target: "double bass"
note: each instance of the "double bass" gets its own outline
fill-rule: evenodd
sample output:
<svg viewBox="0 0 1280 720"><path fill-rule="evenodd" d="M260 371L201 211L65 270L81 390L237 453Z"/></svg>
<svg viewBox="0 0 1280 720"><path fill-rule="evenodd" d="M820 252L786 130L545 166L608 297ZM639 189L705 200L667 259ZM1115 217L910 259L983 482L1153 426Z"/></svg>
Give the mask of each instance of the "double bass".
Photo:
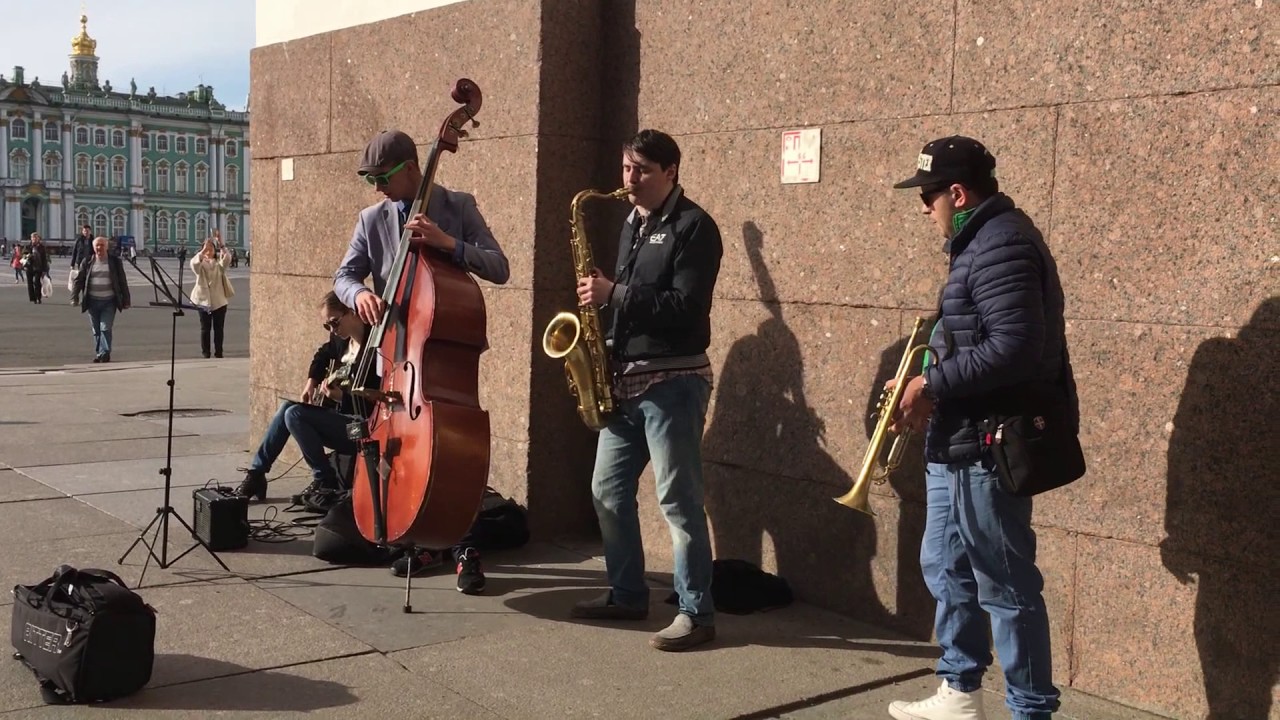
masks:
<svg viewBox="0 0 1280 720"><path fill-rule="evenodd" d="M410 246L412 231L404 229L382 298L387 307L380 321L370 329L348 385L356 408L368 420L351 424L347 431L358 444L360 460L355 464L352 501L356 523L363 537L379 545L410 544L432 548L450 547L465 535L477 514L487 485L490 457L490 426L488 413L480 407L478 393L479 356L487 348L485 304L477 282L437 249ZM468 120L475 127L482 93L473 81L459 79L451 98L462 105L446 117L423 166L422 180L408 217L426 212L438 163L444 151L456 153ZM364 386L377 370L381 375L377 387Z"/></svg>

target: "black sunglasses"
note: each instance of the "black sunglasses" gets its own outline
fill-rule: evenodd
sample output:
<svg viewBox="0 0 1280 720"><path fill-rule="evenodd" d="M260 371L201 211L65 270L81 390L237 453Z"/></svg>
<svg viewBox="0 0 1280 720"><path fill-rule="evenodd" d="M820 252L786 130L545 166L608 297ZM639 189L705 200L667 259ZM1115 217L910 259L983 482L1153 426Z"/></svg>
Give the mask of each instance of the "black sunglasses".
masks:
<svg viewBox="0 0 1280 720"><path fill-rule="evenodd" d="M346 314L345 312L336 318L327 319L321 324L326 331L332 332L336 331L338 325L341 320Z"/></svg>
<svg viewBox="0 0 1280 720"><path fill-rule="evenodd" d="M949 189L950 185L935 185L922 188L920 192L920 198L923 204L931 207L938 197L945 193Z"/></svg>

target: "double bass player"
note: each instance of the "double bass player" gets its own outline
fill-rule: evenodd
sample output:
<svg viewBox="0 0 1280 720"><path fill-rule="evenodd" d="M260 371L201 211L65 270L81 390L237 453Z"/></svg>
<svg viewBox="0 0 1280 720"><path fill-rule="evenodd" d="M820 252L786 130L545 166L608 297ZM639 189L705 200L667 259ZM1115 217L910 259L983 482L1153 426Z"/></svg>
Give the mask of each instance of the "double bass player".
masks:
<svg viewBox="0 0 1280 720"><path fill-rule="evenodd" d="M434 185L424 213L407 217L423 178L416 142L408 134L395 129L380 132L367 143L357 173L383 197L360 212L346 255L334 276L334 290L345 305L352 308L366 324L376 325L387 308L382 298L404 230L413 231L409 242L445 254L454 264L475 276L496 284L505 284L509 277L509 262L481 214L473 196ZM467 594L480 594L486 585L478 553L468 535L451 549L458 577L457 590ZM413 548L394 564L391 571L397 576L416 575L441 562L427 548ZM373 291L363 283L372 275Z"/></svg>

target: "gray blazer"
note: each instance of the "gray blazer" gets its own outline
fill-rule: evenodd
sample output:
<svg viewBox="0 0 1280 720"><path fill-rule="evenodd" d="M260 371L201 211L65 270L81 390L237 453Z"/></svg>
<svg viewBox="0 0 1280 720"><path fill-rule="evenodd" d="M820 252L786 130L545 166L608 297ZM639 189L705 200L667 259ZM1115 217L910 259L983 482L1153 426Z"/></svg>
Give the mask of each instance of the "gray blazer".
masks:
<svg viewBox="0 0 1280 720"><path fill-rule="evenodd" d="M354 308L357 295L366 288L365 279L372 275L374 290L380 297L384 292L401 237L397 204L388 199L361 210L347 253L335 274L334 291L346 306ZM505 284L509 277L509 262L479 211L474 197L466 193L447 190L436 184L427 206L427 216L446 233L460 242L452 260L461 267L481 278L496 284Z"/></svg>

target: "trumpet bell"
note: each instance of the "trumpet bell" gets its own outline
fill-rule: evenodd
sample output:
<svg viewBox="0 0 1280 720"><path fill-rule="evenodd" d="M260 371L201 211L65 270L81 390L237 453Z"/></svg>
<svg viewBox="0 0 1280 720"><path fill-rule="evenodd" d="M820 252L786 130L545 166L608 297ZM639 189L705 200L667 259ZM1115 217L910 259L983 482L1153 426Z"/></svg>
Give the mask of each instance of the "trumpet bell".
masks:
<svg viewBox="0 0 1280 720"><path fill-rule="evenodd" d="M845 494L839 497L833 498L837 503L861 512L873 517L877 515L870 505L869 500L869 494L870 482L864 481L857 483Z"/></svg>
<svg viewBox="0 0 1280 720"><path fill-rule="evenodd" d="M561 312L555 316L545 329L542 342L544 353L551 358L556 359L566 357L578 343L582 331L581 322L577 314L570 312Z"/></svg>

